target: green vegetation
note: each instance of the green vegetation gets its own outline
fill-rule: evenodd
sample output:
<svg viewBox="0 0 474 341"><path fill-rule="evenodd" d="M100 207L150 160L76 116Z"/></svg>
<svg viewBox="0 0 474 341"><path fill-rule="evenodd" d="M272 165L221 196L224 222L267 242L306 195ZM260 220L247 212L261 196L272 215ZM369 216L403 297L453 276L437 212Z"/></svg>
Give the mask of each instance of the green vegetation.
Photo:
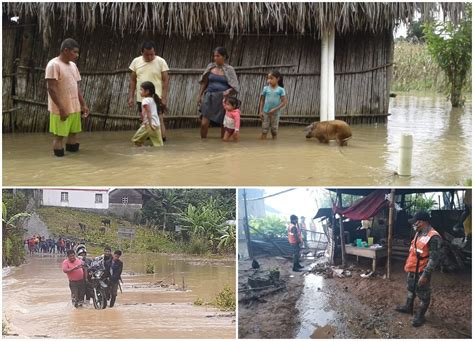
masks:
<svg viewBox="0 0 474 341"><path fill-rule="evenodd" d="M42 207L35 210L41 219L46 224L51 235L56 238L62 237L87 243L89 252L101 252L103 247L107 245L114 249L140 253L146 252L183 253L197 255L211 255L234 254L236 241L235 225L229 221L235 219L235 190L223 189L163 189L161 190L147 190L148 197L142 209L123 217L108 215L95 211L56 207ZM24 260L23 230L16 227L15 222L25 216L23 212L34 196L34 191L26 190L4 190L3 239L3 261L4 265L19 264ZM118 238L119 228L135 229L134 240ZM102 224L102 219L110 219L110 227ZM81 230L79 223L86 226L85 230ZM7 220L6 212L11 216Z"/></svg>
<svg viewBox="0 0 474 341"><path fill-rule="evenodd" d="M466 12L465 16L458 25L448 21L433 21L424 25L423 31L426 42L427 42L428 50L435 61L443 71L447 78L447 83L449 87L449 93L451 102L453 107L459 107L463 105L462 94L462 90L468 79L468 75L470 74L472 54L472 29L471 8L471 4L466 4Z"/></svg>
<svg viewBox="0 0 474 341"><path fill-rule="evenodd" d="M264 236L273 237L287 237L287 224L285 220L275 215L268 215L261 218L253 218L253 217L249 219L249 223L252 228L250 229L250 233Z"/></svg>
<svg viewBox="0 0 474 341"><path fill-rule="evenodd" d="M155 272L155 265L152 263L147 263L146 266L145 273L150 274L156 273Z"/></svg>
<svg viewBox="0 0 474 341"><path fill-rule="evenodd" d="M195 300L193 304L198 306L209 305L214 306L218 308L223 311L235 311L236 307L236 293L229 285L225 285L223 289L218 293L212 302L208 302L204 301L200 296Z"/></svg>
<svg viewBox="0 0 474 341"><path fill-rule="evenodd" d="M217 307L222 310L228 311L237 309L236 308L236 294L234 290L229 286L225 285L222 291L218 293L214 300L213 304Z"/></svg>
<svg viewBox="0 0 474 341"><path fill-rule="evenodd" d="M198 207L189 204L186 210L177 216L177 221L182 230L182 234L185 244L188 244L188 252L194 254L203 254L207 252L214 253L227 253L235 251L235 227L231 224L227 223L228 217L233 217L228 208L222 207L220 202L211 197L208 201L201 203ZM235 213L235 205L233 210Z"/></svg>
<svg viewBox="0 0 474 341"><path fill-rule="evenodd" d="M409 25L407 39L399 39L395 42L393 75L391 87L391 91L417 92L419 91L445 94L450 96L453 107L463 105L463 93L470 97L472 87L471 66L471 5L468 3L466 17L457 26L451 22L432 22L425 24L415 22Z"/></svg>
<svg viewBox="0 0 474 341"><path fill-rule="evenodd" d="M205 190L157 190L152 192L153 198L145 203L143 209L128 219L122 218L81 210L53 207L43 207L36 210L51 232L56 237L61 236L80 240L84 239L88 244L102 247L106 245L131 252L148 252L181 253L200 255L223 254L233 254L235 250L235 225L227 222L235 218L235 192L226 190L212 190L213 192ZM118 227L135 228L135 238L131 240L118 239ZM103 218L111 219L110 227L104 227L101 222ZM80 231L79 222L86 225L85 231ZM140 224L136 223L138 216Z"/></svg>
<svg viewBox="0 0 474 341"><path fill-rule="evenodd" d="M198 297L194 302L193 304L196 305L200 306L205 305L205 301L200 297Z"/></svg>
<svg viewBox="0 0 474 341"><path fill-rule="evenodd" d="M28 217L29 214L22 211L26 210L27 202L28 201L26 196L22 194L17 196L9 191L2 191L3 200L2 205L2 262L3 266L17 266L23 263L25 259L25 253L23 237L24 230L19 226L19 222L24 218Z"/></svg>

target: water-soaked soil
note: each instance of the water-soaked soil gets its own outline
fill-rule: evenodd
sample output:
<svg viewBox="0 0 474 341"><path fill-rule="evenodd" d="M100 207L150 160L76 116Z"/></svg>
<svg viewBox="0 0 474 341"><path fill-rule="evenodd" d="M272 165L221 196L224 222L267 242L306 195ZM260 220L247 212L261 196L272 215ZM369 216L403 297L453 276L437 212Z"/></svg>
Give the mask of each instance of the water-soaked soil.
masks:
<svg viewBox="0 0 474 341"><path fill-rule="evenodd" d="M303 273L296 273L291 271L292 263L284 258L274 257L258 258L261 269L265 270L278 267L280 271L280 279L286 283L286 289L268 295L261 298L260 301L240 302L244 295L239 292L239 317L238 330L239 338L293 338L295 330L299 323L297 315L297 311L296 304L303 290L303 284L304 280ZM251 261L239 261L238 276L239 274L239 289L244 288L247 282L248 275L253 273L251 265Z"/></svg>
<svg viewBox="0 0 474 341"><path fill-rule="evenodd" d="M196 338L235 338L236 318L234 312L223 312L211 306L197 306L192 303L200 296L207 302L220 290L224 282L231 284L235 279L233 269L221 266L203 265L187 265L185 261L170 260L161 262L161 258L153 260L157 264L163 264L154 275L146 275L137 271L141 266L142 259L136 256L124 256L123 291L119 293L115 307L102 310L94 310L91 304L77 310L71 305L67 277L61 270L61 263L64 257L48 257L35 256L29 257L27 263L10 271L5 271L3 279L2 313L10 337L31 338L39 337L58 338ZM173 276L167 271L173 267ZM182 287L183 277L185 281L185 291Z"/></svg>
<svg viewBox="0 0 474 341"><path fill-rule="evenodd" d="M383 279L383 272L369 278L359 277L371 266L350 266L351 277L343 278L326 278L316 273L292 273L290 260L274 258L261 258L257 260L263 269L279 267L282 279L287 282L287 290L263 297L261 301L239 302L239 338L246 338L408 338L465 338L471 335L471 274L444 274L437 272L433 275L433 295L432 304L427 314L427 323L418 329L411 326L411 316L397 313L392 309L396 304L403 303L406 297L404 263L394 263L391 280ZM250 261L239 261L239 289L243 288L249 273L252 273ZM239 293L239 301L246 296ZM309 264L315 261L305 261Z"/></svg>

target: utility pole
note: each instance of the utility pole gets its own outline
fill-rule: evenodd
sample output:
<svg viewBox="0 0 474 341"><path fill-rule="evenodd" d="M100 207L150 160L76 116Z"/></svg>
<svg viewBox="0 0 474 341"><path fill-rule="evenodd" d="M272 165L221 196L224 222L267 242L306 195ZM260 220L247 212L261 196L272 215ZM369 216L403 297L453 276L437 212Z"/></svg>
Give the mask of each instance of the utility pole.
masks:
<svg viewBox="0 0 474 341"><path fill-rule="evenodd" d="M393 226L394 218L394 214L395 208L394 210L395 200L395 189L391 189L390 197L389 202L390 200L389 209L389 216L388 231L387 235L388 243L387 248L388 246L387 255L387 279L390 279L391 273L391 268L392 246Z"/></svg>
<svg viewBox="0 0 474 341"><path fill-rule="evenodd" d="M341 248L342 264L343 268L345 265L345 237L343 221L343 217L341 213L339 213L340 219L340 236ZM338 205L341 209L342 211L342 194L337 190Z"/></svg>
<svg viewBox="0 0 474 341"><path fill-rule="evenodd" d="M247 198L246 191L247 190L243 189L244 209L245 218L244 229L245 234L246 238L247 245L249 257L251 259L253 259L253 251L251 245L250 233L249 228L248 218L247 203Z"/></svg>

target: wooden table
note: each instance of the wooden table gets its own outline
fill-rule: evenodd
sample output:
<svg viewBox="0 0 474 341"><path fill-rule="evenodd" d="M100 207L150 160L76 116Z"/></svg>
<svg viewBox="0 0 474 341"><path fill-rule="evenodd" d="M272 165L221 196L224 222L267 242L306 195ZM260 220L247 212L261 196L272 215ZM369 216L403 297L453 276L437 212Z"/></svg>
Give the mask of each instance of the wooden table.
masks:
<svg viewBox="0 0 474 341"><path fill-rule="evenodd" d="M387 257L387 248L385 247L374 249L369 248L352 246L351 244L346 244L345 246L345 250L346 254L353 255L357 256L357 261L359 261L359 257L369 258L372 259L372 271L374 271L375 273L377 259L381 259Z"/></svg>

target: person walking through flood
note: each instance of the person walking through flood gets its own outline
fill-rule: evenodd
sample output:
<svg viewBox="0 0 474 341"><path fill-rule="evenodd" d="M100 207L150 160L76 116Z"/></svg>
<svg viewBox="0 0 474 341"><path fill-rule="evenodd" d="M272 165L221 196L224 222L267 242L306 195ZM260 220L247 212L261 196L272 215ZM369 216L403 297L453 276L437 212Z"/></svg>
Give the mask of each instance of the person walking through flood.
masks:
<svg viewBox="0 0 474 341"><path fill-rule="evenodd" d="M440 252L442 240L440 234L429 224L430 217L428 213L424 211L418 211L409 222L413 227L416 232L415 236L411 244L408 257L406 261L404 269L407 274L407 285L408 295L406 304L402 306L398 305L395 310L402 313L413 313L415 296L418 296L421 302L419 309L416 313L412 323L413 326L418 327L425 323L425 315L431 300L431 276L433 271L440 261Z"/></svg>
<svg viewBox="0 0 474 341"><path fill-rule="evenodd" d="M166 141L166 131L163 116L167 106L169 83L169 76L168 74L169 68L165 59L156 55L154 42L150 41L145 41L142 45L141 51L142 55L133 59L129 67L131 71L130 80L128 99L129 108L136 104L139 112L143 118L142 96L140 92L140 87L137 87L137 84L141 84L147 81L153 83L156 93L161 100L163 107L158 113L160 122L160 130L163 141Z"/></svg>
<svg viewBox="0 0 474 341"><path fill-rule="evenodd" d="M258 107L259 109L259 116L262 121L262 130L261 139L266 139L269 129L271 132L272 138L276 140L278 131L280 115L280 111L287 103L287 99L285 90L283 87L283 77L278 70L271 70L267 77L267 86L265 86L261 94Z"/></svg>
<svg viewBox="0 0 474 341"><path fill-rule="evenodd" d="M240 132L239 134L240 126L240 101L236 97L226 96L223 101L223 106L226 111L224 121L224 132L223 141L228 141L232 139L236 142L238 142L240 138Z"/></svg>
<svg viewBox="0 0 474 341"><path fill-rule="evenodd" d="M90 300L93 296L93 290L90 281L87 269L91 266L92 260L91 258L87 258L87 252L86 248L84 244L79 244L76 248L76 253L79 259L81 259L84 263L85 268L83 280L84 280L84 293L85 299L83 298L85 303L89 304Z"/></svg>
<svg viewBox="0 0 474 341"><path fill-rule="evenodd" d="M113 307L115 303L121 279L121 275L123 268L123 263L120 259L122 253L120 250L116 250L113 255L112 259L106 261L105 265L106 271L108 275L108 279L110 294L110 300L109 307Z"/></svg>
<svg viewBox="0 0 474 341"><path fill-rule="evenodd" d="M213 57L214 61L207 65L205 70L199 80L200 88L197 101L201 118L201 127L200 131L202 139L206 139L208 134L208 129L211 121L221 127L221 138L223 138L225 131L223 125L225 114L225 110L223 106L223 102L224 96L231 96L235 97L238 93L240 88L239 83L234 68L230 65L225 63L228 58L227 50L223 47L218 47L214 49Z"/></svg>
<svg viewBox="0 0 474 341"><path fill-rule="evenodd" d="M163 146L162 133L161 135L159 114L163 109L163 105L159 97L155 91L155 87L152 82L143 82L140 87L140 93L142 97L142 123L140 127L136 132L132 138L132 142L137 146L143 146L146 140L149 139L154 147Z"/></svg>
<svg viewBox="0 0 474 341"><path fill-rule="evenodd" d="M54 135L53 146L54 155L58 157L64 156L63 138L66 137L66 151L71 152L79 152L79 144L76 136L81 130L81 115L86 118L89 114L89 109L86 104L78 85L81 79L79 71L74 61L79 57L79 45L73 38L67 38L61 44L59 56L54 58L48 62L45 72L45 78L47 82L48 102L48 109L50 113L50 126L49 131Z"/></svg>
<svg viewBox="0 0 474 341"><path fill-rule="evenodd" d="M69 287L71 292L71 296L73 305L77 308L83 306L83 300L85 292L84 279L84 272L83 268L84 262L80 259L76 258L74 250L69 249L66 253L67 257L62 264L62 271L67 275L69 282Z"/></svg>
<svg viewBox="0 0 474 341"><path fill-rule="evenodd" d="M288 227L288 240L293 250L293 266L292 270L296 272L300 272L303 267L300 263L300 257L301 245L303 244L303 240L301 230L298 224L298 217L295 215L290 215L290 223Z"/></svg>

